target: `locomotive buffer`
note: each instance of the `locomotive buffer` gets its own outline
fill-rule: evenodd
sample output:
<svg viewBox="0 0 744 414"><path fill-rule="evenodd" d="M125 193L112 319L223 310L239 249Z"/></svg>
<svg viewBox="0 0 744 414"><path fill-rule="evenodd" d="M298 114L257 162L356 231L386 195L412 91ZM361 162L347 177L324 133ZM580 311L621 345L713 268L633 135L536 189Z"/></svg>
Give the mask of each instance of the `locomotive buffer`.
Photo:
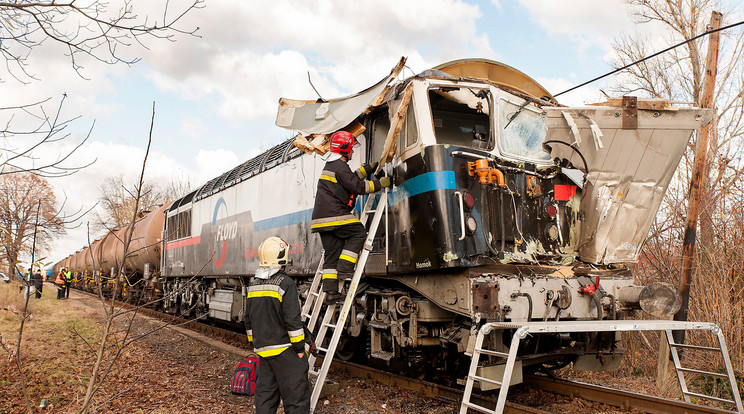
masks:
<svg viewBox="0 0 744 414"><path fill-rule="evenodd" d="M372 248L372 243L387 205L388 190L386 189L377 199L376 195L370 195L367 199L360 218L361 223L365 225L370 213L374 213L364 246L358 261L352 278L348 285L346 297L340 309L336 303L327 306L321 323L317 330L315 341L317 349L323 356L323 361L319 371L316 367L317 356L309 355L309 374L316 377L310 401L310 412L312 413L316 406L329 369L344 327L369 255ZM323 262L322 257L303 308L302 313L303 321L307 322L308 329L314 333L319 317L322 312L325 295L321 285ZM329 330L333 332L327 347L322 347ZM374 201L378 200L377 208L373 209Z"/></svg>

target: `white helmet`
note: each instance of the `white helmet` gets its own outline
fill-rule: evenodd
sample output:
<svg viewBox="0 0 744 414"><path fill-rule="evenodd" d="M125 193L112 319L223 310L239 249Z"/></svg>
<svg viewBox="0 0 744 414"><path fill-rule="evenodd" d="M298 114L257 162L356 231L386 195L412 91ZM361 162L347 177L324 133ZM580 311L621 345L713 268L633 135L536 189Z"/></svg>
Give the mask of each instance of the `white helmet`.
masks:
<svg viewBox="0 0 744 414"><path fill-rule="evenodd" d="M287 265L288 245L285 241L278 237L272 236L262 242L258 249L260 263L260 267L278 267Z"/></svg>

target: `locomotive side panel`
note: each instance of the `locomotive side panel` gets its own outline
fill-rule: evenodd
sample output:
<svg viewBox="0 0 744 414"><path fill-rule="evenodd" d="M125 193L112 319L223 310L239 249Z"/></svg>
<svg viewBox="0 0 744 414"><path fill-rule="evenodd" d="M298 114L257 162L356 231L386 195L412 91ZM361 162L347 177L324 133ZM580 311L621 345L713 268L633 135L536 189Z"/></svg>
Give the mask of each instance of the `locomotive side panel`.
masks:
<svg viewBox="0 0 744 414"><path fill-rule="evenodd" d="M191 235L179 238L177 232L167 226L175 221L166 222L166 234L170 235L165 244L165 263L164 276L199 275L208 276L253 275L258 266L257 248L262 241L271 236L280 236L290 244L289 264L286 272L291 275L308 275L313 274L320 259L321 248L318 236L310 233L310 224L316 183L325 162L318 155L302 155L267 171L195 202L188 208L180 207L178 211L168 212L169 218L190 210L191 224Z"/></svg>

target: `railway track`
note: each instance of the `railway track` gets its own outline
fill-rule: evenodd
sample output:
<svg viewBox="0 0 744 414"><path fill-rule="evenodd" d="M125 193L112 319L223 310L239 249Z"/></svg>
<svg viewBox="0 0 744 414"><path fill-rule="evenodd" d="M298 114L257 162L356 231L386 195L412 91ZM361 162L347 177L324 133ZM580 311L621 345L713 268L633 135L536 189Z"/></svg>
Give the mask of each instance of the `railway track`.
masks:
<svg viewBox="0 0 744 414"><path fill-rule="evenodd" d="M553 378L540 375L524 375L524 385L530 385L547 392L614 406L619 408L647 413L723 414L734 412L728 410L689 403L579 382ZM375 381L381 384L413 391L430 398L437 398L458 403L462 398L462 390L431 382L416 379L346 361L334 360L333 369L358 377ZM194 331L241 348L250 349L247 338L244 334L204 323L200 323L199 319L187 319L140 307L137 313ZM507 402L504 413L548 414L549 412L528 406ZM493 393L488 395L474 394L471 401L482 406L492 408L496 406L497 394ZM123 302L117 302L121 306L130 308L134 305ZM87 292L77 291L83 294L96 296Z"/></svg>

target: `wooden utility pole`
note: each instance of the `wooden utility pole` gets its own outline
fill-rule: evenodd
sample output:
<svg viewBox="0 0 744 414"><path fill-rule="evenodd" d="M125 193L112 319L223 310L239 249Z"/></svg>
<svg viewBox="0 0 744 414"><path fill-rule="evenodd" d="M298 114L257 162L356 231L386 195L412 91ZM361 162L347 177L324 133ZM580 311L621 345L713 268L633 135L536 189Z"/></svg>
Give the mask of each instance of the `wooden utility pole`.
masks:
<svg viewBox="0 0 744 414"><path fill-rule="evenodd" d="M683 242L683 249L680 284L680 289L682 304L674 319L678 321L687 321L691 281L694 264L694 258L696 239L696 232L700 207L700 201L706 168L709 137L712 128L716 127L712 121L700 129L696 144L692 178L691 176L688 213ZM719 46L719 32L713 32L709 37L705 71L703 81L701 108L713 108L713 105ZM721 28L722 14L713 10L710 17L709 31ZM685 331L674 331L675 342L683 343Z"/></svg>

